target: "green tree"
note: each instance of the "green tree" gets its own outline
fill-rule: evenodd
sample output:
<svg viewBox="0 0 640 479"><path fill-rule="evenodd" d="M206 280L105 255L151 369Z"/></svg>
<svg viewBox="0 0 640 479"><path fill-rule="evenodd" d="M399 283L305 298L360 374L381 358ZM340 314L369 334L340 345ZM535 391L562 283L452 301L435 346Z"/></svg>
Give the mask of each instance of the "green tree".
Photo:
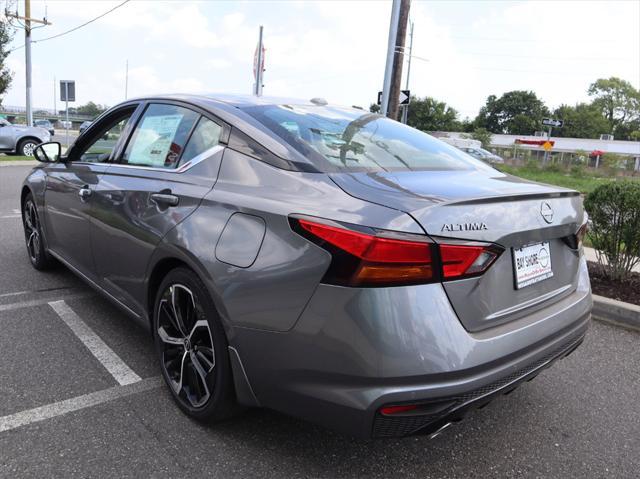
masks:
<svg viewBox="0 0 640 479"><path fill-rule="evenodd" d="M459 131L460 127L460 123L458 120L458 112L453 108L445 103L430 97L420 98L412 96L410 101L408 117L407 121L408 125L423 131Z"/></svg>
<svg viewBox="0 0 640 479"><path fill-rule="evenodd" d="M555 137L586 138L597 139L602 133L608 133L611 129L609 121L603 115L600 109L596 105L584 103L580 103L575 106L562 105L554 110L553 117L564 121L564 127L552 130Z"/></svg>
<svg viewBox="0 0 640 479"><path fill-rule="evenodd" d="M13 73L5 66L5 60L9 53L7 49L9 43L12 39L12 33L6 22L0 20L0 105L2 100L1 97L8 89L13 79Z"/></svg>
<svg viewBox="0 0 640 479"><path fill-rule="evenodd" d="M609 122L611 127L611 133L617 136L624 136L624 132L630 133L624 125L640 118L640 92L631 85L628 81L615 77L611 77L607 79L598 79L588 88L588 94L594 98L593 103L599 109Z"/></svg>
<svg viewBox="0 0 640 479"><path fill-rule="evenodd" d="M548 115L549 111L542 100L538 98L534 92L517 90L505 93L499 98L494 95L490 95L475 120L476 127L484 128L493 133L520 134L533 134L533 132L542 128L541 119Z"/></svg>
<svg viewBox="0 0 640 479"><path fill-rule="evenodd" d="M381 106L376 103L371 103L369 109L370 112L375 113L379 113L381 109L380 107Z"/></svg>
<svg viewBox="0 0 640 479"><path fill-rule="evenodd" d="M109 108L105 105L97 104L91 101L74 109L77 114L90 115L94 117L97 116L107 110ZM71 108L70 111L71 113Z"/></svg>
<svg viewBox="0 0 640 479"><path fill-rule="evenodd" d="M483 128L476 128L470 135L472 139L477 140L481 142L483 148L487 149L491 145L492 135L487 129Z"/></svg>

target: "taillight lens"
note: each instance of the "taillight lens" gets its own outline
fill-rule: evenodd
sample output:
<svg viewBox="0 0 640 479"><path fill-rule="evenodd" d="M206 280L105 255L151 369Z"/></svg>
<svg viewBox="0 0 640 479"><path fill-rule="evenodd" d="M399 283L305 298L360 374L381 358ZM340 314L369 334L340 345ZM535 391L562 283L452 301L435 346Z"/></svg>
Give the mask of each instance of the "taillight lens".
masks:
<svg viewBox="0 0 640 479"><path fill-rule="evenodd" d="M367 286L389 284L411 284L428 282L433 279L433 244L427 240L407 240L368 234L335 226L300 219L296 222L299 226L298 231L332 253L334 260L327 276L331 282L351 286Z"/></svg>
<svg viewBox="0 0 640 479"><path fill-rule="evenodd" d="M503 249L494 245L481 243L459 244L434 243L427 237L422 235L384 232L367 233L345 228L339 225L332 225L300 218L292 218L291 222L294 230L330 252L332 256L331 264L322 282L350 286L392 286L428 283L443 280L460 279L481 274L495 261Z"/></svg>
<svg viewBox="0 0 640 479"><path fill-rule="evenodd" d="M576 233L577 244L579 249L582 245L584 239L588 231L588 223L586 220L581 226Z"/></svg>
<svg viewBox="0 0 640 479"><path fill-rule="evenodd" d="M500 254L500 250L489 245L471 245L471 246L455 244L440 244L440 254L442 262L443 279L457 279L474 275L480 274L487 270Z"/></svg>
<svg viewBox="0 0 640 479"><path fill-rule="evenodd" d="M562 238L565 243L573 250L580 250L583 245L584 239L588 231L588 220L585 212L585 219L581 226L578 229L575 234L570 235Z"/></svg>

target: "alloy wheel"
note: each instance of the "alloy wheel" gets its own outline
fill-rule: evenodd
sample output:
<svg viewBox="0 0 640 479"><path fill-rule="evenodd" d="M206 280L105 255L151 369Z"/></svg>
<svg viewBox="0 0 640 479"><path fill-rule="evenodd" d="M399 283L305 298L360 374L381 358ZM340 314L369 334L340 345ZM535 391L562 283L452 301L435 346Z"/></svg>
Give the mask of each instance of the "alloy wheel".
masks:
<svg viewBox="0 0 640 479"><path fill-rule="evenodd" d="M33 156L35 148L36 148L37 144L32 142L28 142L26 143L25 143L22 149L24 156Z"/></svg>
<svg viewBox="0 0 640 479"><path fill-rule="evenodd" d="M34 203L32 200L28 200L25 204L23 213L26 244L29 255L32 262L37 263L40 257L41 251L40 253L41 248L40 227L36 208Z"/></svg>
<svg viewBox="0 0 640 479"><path fill-rule="evenodd" d="M212 333L203 308L191 290L184 285L176 283L166 288L159 302L157 314L157 331L161 346L161 364L169 383L178 399L190 408L199 408L205 405L211 396L213 385L213 372L215 368L215 355Z"/></svg>

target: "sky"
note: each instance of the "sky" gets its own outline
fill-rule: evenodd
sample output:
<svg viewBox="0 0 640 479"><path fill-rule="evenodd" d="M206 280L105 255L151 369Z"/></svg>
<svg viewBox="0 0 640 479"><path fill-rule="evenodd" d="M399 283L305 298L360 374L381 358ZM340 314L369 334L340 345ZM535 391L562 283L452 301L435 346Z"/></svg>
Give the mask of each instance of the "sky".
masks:
<svg viewBox="0 0 640 479"><path fill-rule="evenodd" d="M201 93L216 92L250 94L253 81L253 59L260 25L264 25L265 62L264 95L304 98L323 97L333 104L366 106L375 101L383 81L391 1L189 1L133 0L80 30L32 45L34 107L54 107L54 78L76 80L77 105L91 101L111 106L125 100L125 73L128 60L128 98L157 93ZM413 95L434 97L458 109L461 118L474 118L488 96L512 90L532 90L551 107L588 101L587 86L598 78L619 76L640 89L640 0L616 1L412 1L410 17L414 24L413 56L409 85ZM123 1L92 1L32 0L32 17L47 17L52 25L33 30L34 41L62 33L106 12ZM25 106L24 47L9 54L6 63L15 74L14 81L2 101L7 106ZM24 0L4 0L11 10L24 14ZM24 45L24 31L17 29L10 48Z"/></svg>

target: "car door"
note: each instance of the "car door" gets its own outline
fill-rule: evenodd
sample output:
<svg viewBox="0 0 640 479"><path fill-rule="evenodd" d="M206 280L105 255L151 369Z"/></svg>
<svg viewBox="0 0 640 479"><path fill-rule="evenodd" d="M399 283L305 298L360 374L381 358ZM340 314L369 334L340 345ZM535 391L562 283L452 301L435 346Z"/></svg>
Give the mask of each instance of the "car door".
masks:
<svg viewBox="0 0 640 479"><path fill-rule="evenodd" d="M15 149L15 133L14 128L5 118L0 118L0 150L4 151L11 150Z"/></svg>
<svg viewBox="0 0 640 479"><path fill-rule="evenodd" d="M144 311L142 302L145 295L144 276L153 251L165 235L194 211L215 183L224 149L219 143L222 134L229 128L218 120L204 116L193 107L171 102L147 104L121 154L105 173L96 192L94 234L94 257L101 281L113 296L136 312Z"/></svg>
<svg viewBox="0 0 640 479"><path fill-rule="evenodd" d="M91 219L93 214L93 204L92 197L102 175L109 166L108 161L119 143L126 134L126 129L139 104L133 103L115 111L104 118L95 127L92 134L70 148L63 160L57 163L48 164L45 168L47 175L44 204L45 211L44 222L48 246L53 253L88 277L94 279L95 266L93 260L90 230Z"/></svg>

